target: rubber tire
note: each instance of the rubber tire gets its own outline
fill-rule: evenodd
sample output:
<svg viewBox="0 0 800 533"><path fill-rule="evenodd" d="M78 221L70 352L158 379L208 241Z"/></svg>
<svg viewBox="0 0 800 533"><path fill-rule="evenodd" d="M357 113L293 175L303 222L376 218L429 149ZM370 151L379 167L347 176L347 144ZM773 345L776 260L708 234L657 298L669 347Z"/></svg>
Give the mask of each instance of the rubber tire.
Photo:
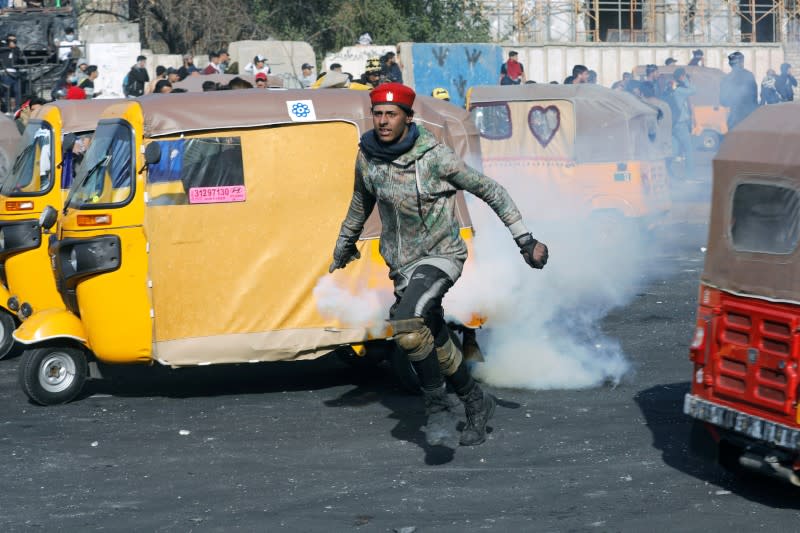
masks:
<svg viewBox="0 0 800 533"><path fill-rule="evenodd" d="M13 331L18 327L18 323L14 317L14 316L4 310L0 310L0 359L2 359L11 353L17 345L12 335Z"/></svg>
<svg viewBox="0 0 800 533"><path fill-rule="evenodd" d="M67 403L77 397L81 391L88 376L88 363L85 351L76 347L54 346L26 349L22 354L18 375L19 383L24 392L33 403L45 406ZM53 385L47 385L42 383L44 366L54 362L53 357L61 358L60 363L67 363L60 367L62 372L70 374L69 370L63 367L71 364L74 368L74 374Z"/></svg>

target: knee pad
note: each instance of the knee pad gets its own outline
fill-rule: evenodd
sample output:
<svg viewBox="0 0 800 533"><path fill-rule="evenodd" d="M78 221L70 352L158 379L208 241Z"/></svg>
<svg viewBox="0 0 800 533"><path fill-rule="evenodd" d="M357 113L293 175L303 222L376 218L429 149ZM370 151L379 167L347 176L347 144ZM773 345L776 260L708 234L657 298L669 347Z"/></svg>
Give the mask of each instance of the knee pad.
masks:
<svg viewBox="0 0 800 533"><path fill-rule="evenodd" d="M398 345L408 356L409 360L413 362L422 360L432 353L434 346L434 339L431 331L427 326L422 318L412 318L410 319L390 321L393 331L393 338Z"/></svg>
<svg viewBox="0 0 800 533"><path fill-rule="evenodd" d="M461 351L449 337L447 341L443 346L436 348L437 359L438 359L441 372L446 376L450 376L454 374L462 362L463 358Z"/></svg>

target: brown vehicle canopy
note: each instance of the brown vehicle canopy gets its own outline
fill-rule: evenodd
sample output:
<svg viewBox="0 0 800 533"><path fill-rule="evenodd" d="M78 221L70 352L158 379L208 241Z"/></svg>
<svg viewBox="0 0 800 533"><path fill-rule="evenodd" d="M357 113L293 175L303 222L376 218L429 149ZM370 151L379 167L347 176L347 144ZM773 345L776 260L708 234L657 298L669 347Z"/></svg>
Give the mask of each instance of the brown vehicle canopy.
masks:
<svg viewBox="0 0 800 533"><path fill-rule="evenodd" d="M549 106L553 102L567 102L569 106L559 106L561 114L560 121L569 123L574 133L574 145L564 149L572 152L562 155L580 163L659 159L671 155L671 126L669 117L655 107L630 94L591 84L567 85L545 84L526 84L509 86L477 86L472 89L470 97L470 107L494 104L498 105L519 102ZM532 115L526 115L529 122ZM533 158L538 154L529 154Z"/></svg>
<svg viewBox="0 0 800 533"><path fill-rule="evenodd" d="M205 81L212 81L221 85L226 85L232 80L237 77L251 83L255 88L255 76L248 74L234 75L236 74L220 74L202 75L198 74L188 76L184 79L173 84L173 88L180 88L184 89L188 92L203 92L202 86ZM283 88L283 80L280 76L268 75L267 80L267 86L271 88Z"/></svg>
<svg viewBox="0 0 800 533"><path fill-rule="evenodd" d="M727 135L713 164L714 175L708 245L702 281L709 285L729 292L771 300L800 303L800 252L797 245L800 238L800 122L800 106L790 103L761 107Z"/></svg>
<svg viewBox="0 0 800 533"><path fill-rule="evenodd" d="M669 66L658 66L659 78L659 85L662 91L668 81L673 79L674 72L679 68L685 69L693 84L697 90L696 94L690 97L690 104L697 106L720 106L720 88L721 80L727 75L720 69L699 66L677 65L671 65ZM633 71L634 79L643 78L645 75L646 66L641 65L636 67Z"/></svg>
<svg viewBox="0 0 800 533"><path fill-rule="evenodd" d="M59 110L61 118L61 133L95 131L97 123L103 111L111 105L124 101L121 99L93 99L91 100L58 100L42 106L32 118L37 118L42 115L50 108L55 107Z"/></svg>
<svg viewBox="0 0 800 533"><path fill-rule="evenodd" d="M146 137L155 137L201 131L284 125L303 121L291 116L293 105L304 102L313 102L314 122L346 121L354 123L362 134L372 128L371 104L368 92L345 90L312 91L299 89L282 90L249 89L250 90L148 95L137 99L144 111ZM418 95L414 102L415 121L422 124L442 142L451 148L472 167L481 169L479 135L466 111L450 103L430 97ZM381 233L376 209L362 233L362 239L375 238ZM462 227L471 227L471 222L462 193L459 193L459 217Z"/></svg>

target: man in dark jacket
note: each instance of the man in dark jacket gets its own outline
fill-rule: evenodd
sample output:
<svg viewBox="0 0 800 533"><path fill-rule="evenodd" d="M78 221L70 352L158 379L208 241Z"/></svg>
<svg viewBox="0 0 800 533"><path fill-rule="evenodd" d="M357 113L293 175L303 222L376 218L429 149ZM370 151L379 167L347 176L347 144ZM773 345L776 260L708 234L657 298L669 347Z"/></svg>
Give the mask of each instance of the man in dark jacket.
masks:
<svg viewBox="0 0 800 533"><path fill-rule="evenodd" d="M142 55L137 57L137 62L131 69L126 77L125 91L125 96L132 97L136 97L144 95L149 81L149 75L146 69L146 57Z"/></svg>
<svg viewBox="0 0 800 533"><path fill-rule="evenodd" d="M399 83L386 83L371 91L374 129L362 135L356 165L354 193L334 250L331 272L360 257L356 244L367 219L377 203L382 225L380 252L390 269L390 278L394 281L396 300L389 313L395 342L405 353L419 376L428 418L425 431L429 445L446 445L455 440L455 420L446 391L445 377L465 405L467 424L460 437L461 445L477 445L485 441L487 423L494 411L495 401L489 394L484 393L469 373L460 350L452 341L441 306L444 295L460 276L467 256L467 247L460 234L456 210L456 192L466 190L488 203L509 229L527 263L534 268L543 268L548 258L547 247L533 238L523 223L521 214L504 188L491 179L468 167L447 147L439 143L429 131L413 122L414 90Z"/></svg>
<svg viewBox="0 0 800 533"><path fill-rule="evenodd" d="M782 101L793 101L793 88L798 86L797 81L792 74L791 71L792 66L787 63L783 63L780 68L780 74L775 79L775 88Z"/></svg>
<svg viewBox="0 0 800 533"><path fill-rule="evenodd" d="M397 61L397 57L395 52L389 51L381 59L382 69L382 76L386 81L391 82L403 83L403 78L401 68Z"/></svg>
<svg viewBox="0 0 800 533"><path fill-rule="evenodd" d="M736 51L728 56L729 64L732 70L721 80L720 93L720 103L724 106L729 108L728 122L728 128L731 129L745 118L758 107L758 88L753 74L743 67L744 57L741 52Z"/></svg>

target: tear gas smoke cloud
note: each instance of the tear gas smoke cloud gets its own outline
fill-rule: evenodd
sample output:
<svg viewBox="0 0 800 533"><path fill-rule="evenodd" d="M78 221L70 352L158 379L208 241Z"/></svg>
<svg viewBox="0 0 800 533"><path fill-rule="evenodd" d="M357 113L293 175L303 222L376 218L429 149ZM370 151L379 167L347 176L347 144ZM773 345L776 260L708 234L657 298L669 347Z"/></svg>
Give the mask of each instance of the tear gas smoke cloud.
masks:
<svg viewBox="0 0 800 533"><path fill-rule="evenodd" d="M619 382L631 368L618 343L601 332L599 322L611 309L627 302L645 280L645 242L638 234L622 231L606 239L600 237L600 228L570 214L580 211L570 207L563 198L546 199L524 184L507 187L524 215L535 218L537 207L559 205L560 220L548 222L527 220L529 230L550 247L550 261L543 271L533 270L525 264L510 234L489 207L477 199L469 198L470 211L476 231L469 260L462 277L445 297L444 306L448 316L465 323L476 312L488 319L479 338L486 360L472 368L475 375L486 382L498 386L540 389L593 387L606 382ZM323 316L332 317L351 327L371 327L377 333L382 327L394 297L389 293L364 286L349 291L344 278L334 274L320 279L314 293Z"/></svg>
<svg viewBox="0 0 800 533"><path fill-rule="evenodd" d="M313 291L320 314L327 319L336 320L348 327L363 327L368 329L372 335L378 336L383 333L389 308L393 301L393 295L388 291L369 288L364 284L358 285L351 290L348 286L346 275L342 270L338 270L334 273L322 276L318 281Z"/></svg>
<svg viewBox="0 0 800 533"><path fill-rule="evenodd" d="M524 262L507 230L488 207L477 201L471 201L470 209L476 231L473 241L473 257L462 278L445 298L445 309L461 320L476 312L488 318L480 340L486 361L475 366L473 373L485 382L498 386L541 389L593 387L607 381L618 383L631 367L617 342L604 336L600 330L599 322L611 308L621 305L634 294L641 277L641 263L636 260L643 245L634 235L621 232L624 242L599 242L598 228L588 225L586 220L570 220L569 216L557 222L526 222L533 235L547 244L550 250L550 260L543 271L532 270ZM531 201L542 202L543 198L530 193L511 191L523 213L536 213ZM564 214L575 213L561 199Z"/></svg>

